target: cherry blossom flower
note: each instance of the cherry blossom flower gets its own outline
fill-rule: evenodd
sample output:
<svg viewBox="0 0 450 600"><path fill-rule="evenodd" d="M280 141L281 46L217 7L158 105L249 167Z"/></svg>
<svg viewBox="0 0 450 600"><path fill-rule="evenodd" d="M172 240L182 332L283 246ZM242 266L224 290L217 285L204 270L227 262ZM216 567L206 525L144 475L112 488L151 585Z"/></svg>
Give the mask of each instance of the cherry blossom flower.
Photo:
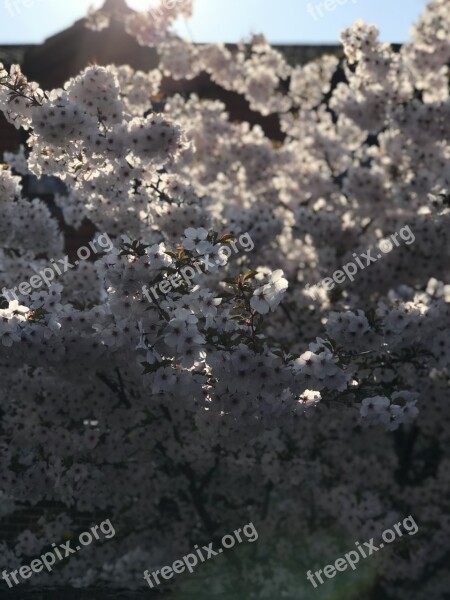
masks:
<svg viewBox="0 0 450 600"><path fill-rule="evenodd" d="M253 309L254 309L261 314L267 314L271 310L273 311L280 303L283 296L288 287L288 281L284 279L282 270L278 269L269 275L269 282L263 286L258 288L254 291L250 303Z"/></svg>

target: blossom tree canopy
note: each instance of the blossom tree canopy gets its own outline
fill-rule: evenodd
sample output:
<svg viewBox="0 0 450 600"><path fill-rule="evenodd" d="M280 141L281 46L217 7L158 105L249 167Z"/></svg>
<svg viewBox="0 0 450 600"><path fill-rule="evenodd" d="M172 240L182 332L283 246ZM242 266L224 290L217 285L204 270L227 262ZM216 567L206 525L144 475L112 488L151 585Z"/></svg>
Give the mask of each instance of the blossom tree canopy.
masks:
<svg viewBox="0 0 450 600"><path fill-rule="evenodd" d="M60 570L35 577L31 585L66 583L79 587L103 583L135 589L146 585L141 572L168 563L201 541L208 542L251 520L259 530L259 543L236 551L237 563L218 560L198 576L166 582L167 589L181 588L201 596L205 578L209 580L208 598L312 598L313 590L303 574L310 566L332 560L351 541L373 537L396 520L411 513L420 524L420 534L383 550L365 571L351 573L344 597L368 598L445 600L450 588L449 446L450 206L450 6L447 0L432 0L414 29L413 40L398 51L379 41L377 28L359 21L342 33L343 60L328 55L304 66L293 66L260 35L234 47L194 44L175 35L170 27L178 15L190 16L191 2L156 16L137 12L125 17L125 29L144 46L157 47L160 67L146 73L125 66L90 66L59 89L43 90L24 76L16 64L8 71L0 64L0 109L10 123L27 133L26 147L5 156L0 172L0 272L4 296L0 311L0 444L2 516L10 518L28 506L40 511L39 521L1 544L1 569L15 569L56 541L77 531L78 514L106 515L117 526L117 537L74 556ZM93 240L112 240L90 259L53 273L48 287L32 279L65 257L65 229L44 200L27 196L25 182L29 175L58 177L66 190L53 198L65 224L77 230L88 220L96 230ZM261 126L230 120L225 103L191 94L162 94L163 77L189 81L203 72L222 89L237 92L256 114L276 116L284 140L272 141ZM370 257L346 283L309 289L361 256ZM118 15L92 11L86 26L102 30ZM397 231L396 245L384 257L378 247Z"/></svg>

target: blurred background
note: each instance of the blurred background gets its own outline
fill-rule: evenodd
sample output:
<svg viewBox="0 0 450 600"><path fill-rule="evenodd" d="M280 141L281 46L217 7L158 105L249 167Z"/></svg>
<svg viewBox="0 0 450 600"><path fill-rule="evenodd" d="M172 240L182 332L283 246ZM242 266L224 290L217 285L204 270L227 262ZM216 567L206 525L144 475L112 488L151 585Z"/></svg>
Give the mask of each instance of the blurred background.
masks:
<svg viewBox="0 0 450 600"><path fill-rule="evenodd" d="M195 14L188 24L181 22L177 24L178 31L196 42L235 42L254 33L264 33L271 43L338 43L340 30L359 18L380 25L382 40L393 42L402 42L409 39L410 28L422 11L426 0L395 0L391 2L376 0L195 0ZM37 43L71 25L74 21L83 17L90 6L99 8L104 0L0 0L0 44ZM145 10L159 3L155 0L128 0L129 6L137 10Z"/></svg>

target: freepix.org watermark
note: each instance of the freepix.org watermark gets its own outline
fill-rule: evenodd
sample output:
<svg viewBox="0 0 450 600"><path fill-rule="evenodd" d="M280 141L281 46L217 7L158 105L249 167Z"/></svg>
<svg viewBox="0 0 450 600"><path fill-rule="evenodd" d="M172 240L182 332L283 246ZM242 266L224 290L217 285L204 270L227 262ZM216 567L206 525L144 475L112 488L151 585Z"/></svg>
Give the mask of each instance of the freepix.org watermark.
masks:
<svg viewBox="0 0 450 600"><path fill-rule="evenodd" d="M354 262L349 262L339 270L335 270L332 277L325 278L315 285L306 284L305 288L307 289L309 294L316 300L317 298L313 290L321 287L330 292L337 284L343 284L347 279L353 282L359 269L363 270L367 267L381 259L383 255L391 252L394 247L400 246L399 236L404 241L407 246L415 242L415 237L409 226L405 226L397 232L393 234L388 238L381 241L378 246L380 251L373 257L371 248L365 253L361 253L358 257L357 253L353 253ZM363 258L366 264L362 261Z"/></svg>
<svg viewBox="0 0 450 600"><path fill-rule="evenodd" d="M402 526L405 532L411 536L416 534L418 530L418 526L411 515L403 520L395 524L392 529L386 529L381 536L383 541L376 547L374 543L374 538L371 538L369 542L364 542L362 546L359 542L355 542L356 550L351 550L342 557L337 559L334 564L328 565L313 574L311 570L307 572L306 576L315 589L318 587L317 580L321 585L325 582L322 577L322 572L328 580L334 578L338 572L343 572L350 566L351 570L356 570L356 566L359 562L361 557L363 559L367 558L385 547L385 544L389 544L395 541L399 537L403 536Z"/></svg>
<svg viewBox="0 0 450 600"><path fill-rule="evenodd" d="M49 287L55 278L55 274L61 276L69 270L75 268L79 263L78 259L74 264L69 262L69 257L67 256L57 261L51 260L52 265L45 268L36 275L32 276L28 282L23 282L13 288L9 289L3 288L2 293L9 303L14 300L19 301L16 291L25 296L40 288L44 284ZM113 249L113 244L107 233L100 235L93 241L89 242L89 247L85 246L80 247L77 251L77 255L81 262L88 259L92 253L97 253L101 251L109 252Z"/></svg>
<svg viewBox="0 0 450 600"><path fill-rule="evenodd" d="M236 240L231 240L226 244L220 246L217 250L217 258L213 259L210 254L206 254L194 262L192 266L188 265L181 268L179 273L170 276L152 287L143 286L142 292L149 302L159 299L158 291L165 296L175 288L178 288L184 281L189 287L197 274L203 274L207 271L216 271L218 267L225 266L233 250L236 255L241 249L247 252L251 252L255 246L253 241L249 233L242 233ZM154 295L152 299L150 292Z"/></svg>
<svg viewBox="0 0 450 600"><path fill-rule="evenodd" d="M108 519L99 524L92 527L90 531L81 533L78 538L79 544L74 548L71 547L71 539L57 547L55 542L51 545L55 550L44 553L39 559L33 560L29 565L24 565L8 574L6 570L1 573L9 588L24 582L18 580L18 575L24 580L28 580L34 573L40 573L45 567L50 574L57 561L61 561L82 549L82 546L87 546L91 544L94 538L99 541L100 537L98 531L99 529L106 539L111 539L115 534L115 530L110 520ZM10 577L13 580L14 584L10 581Z"/></svg>
<svg viewBox="0 0 450 600"><path fill-rule="evenodd" d="M317 20L324 17L324 11L329 12L333 12L338 6L342 6L347 4L351 2L355 5L360 0L324 0L323 2L319 2L314 5L310 2L308 3L307 8L308 13L312 16L314 20Z"/></svg>
<svg viewBox="0 0 450 600"><path fill-rule="evenodd" d="M213 548L213 542L201 548L197 545L194 546L195 554L191 553L174 562L171 566L165 566L151 573L147 569L144 573L144 578L152 589L153 588L161 583L159 575L165 580L169 580L173 578L175 574L180 574L188 570L191 574L199 563L203 563L210 559L223 553L225 549L232 549L237 543L241 544L245 541L252 543L258 540L258 534L254 525L250 522L242 528L236 529L232 535L224 535L221 541L222 547L215 550ZM243 539L241 532L245 538Z"/></svg>
<svg viewBox="0 0 450 600"><path fill-rule="evenodd" d="M6 10L12 18L16 16L16 15L20 15L24 9L32 8L34 6L46 0L4 0L4 5Z"/></svg>
<svg viewBox="0 0 450 600"><path fill-rule="evenodd" d="M159 6L152 8L148 8L148 12L153 18L158 19L162 19L165 15L166 12L169 12L179 5L185 4L189 0L162 0Z"/></svg>

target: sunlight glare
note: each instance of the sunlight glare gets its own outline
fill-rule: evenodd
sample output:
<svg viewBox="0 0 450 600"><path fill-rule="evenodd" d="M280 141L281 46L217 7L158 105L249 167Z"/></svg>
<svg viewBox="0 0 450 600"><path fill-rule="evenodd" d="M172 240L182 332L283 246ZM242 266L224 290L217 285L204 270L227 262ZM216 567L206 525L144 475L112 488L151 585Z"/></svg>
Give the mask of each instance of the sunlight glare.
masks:
<svg viewBox="0 0 450 600"><path fill-rule="evenodd" d="M146 11L151 8L158 4L159 3L151 0L126 0L129 7L135 10L140 11Z"/></svg>

